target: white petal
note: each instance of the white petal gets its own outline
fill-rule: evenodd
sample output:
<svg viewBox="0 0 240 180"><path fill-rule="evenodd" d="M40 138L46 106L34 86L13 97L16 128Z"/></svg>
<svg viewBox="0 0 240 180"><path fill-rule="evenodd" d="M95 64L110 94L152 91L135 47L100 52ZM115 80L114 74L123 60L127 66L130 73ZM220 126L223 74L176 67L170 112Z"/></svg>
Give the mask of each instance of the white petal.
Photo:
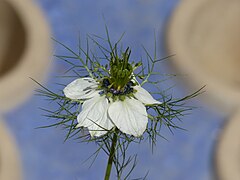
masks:
<svg viewBox="0 0 240 180"><path fill-rule="evenodd" d="M70 98L71 99L87 99L93 97L97 94L95 89L98 87L98 84L94 79L90 78L80 78L75 80L66 86L63 91L66 97Z"/></svg>
<svg viewBox="0 0 240 180"><path fill-rule="evenodd" d="M116 101L111 104L110 104L108 112L109 116L114 124L116 125L118 129L127 134L134 135L132 136L138 137L142 135L146 128L148 120L146 109L144 105L139 101L135 99L126 98L124 101Z"/></svg>
<svg viewBox="0 0 240 180"><path fill-rule="evenodd" d="M103 96L95 96L94 98L87 100L83 103L82 109L81 113L77 116L78 123L77 127L82 127L80 126L87 127L92 137L95 136L100 136L104 134L114 126L110 119L108 117L107 110L109 106L108 100Z"/></svg>
<svg viewBox="0 0 240 180"><path fill-rule="evenodd" d="M134 86L134 89L138 92L134 93L135 98L136 98L140 101L145 104L160 104L162 103L156 100L150 95L148 91L147 91L143 88L140 86Z"/></svg>

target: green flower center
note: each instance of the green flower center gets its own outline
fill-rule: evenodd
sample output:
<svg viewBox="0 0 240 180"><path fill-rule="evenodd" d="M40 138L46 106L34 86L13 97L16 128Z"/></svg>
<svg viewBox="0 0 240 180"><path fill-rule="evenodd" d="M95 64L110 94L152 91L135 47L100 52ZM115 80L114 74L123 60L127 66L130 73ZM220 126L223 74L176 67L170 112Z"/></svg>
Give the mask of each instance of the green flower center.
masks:
<svg viewBox="0 0 240 180"><path fill-rule="evenodd" d="M132 66L129 62L129 59L131 52L128 47L124 53L122 53L121 57L118 57L118 55L113 53L111 53L110 70L110 74L109 81L111 85L111 88L115 89L117 91L123 91L127 84L128 83L132 80L133 67Z"/></svg>
<svg viewBox="0 0 240 180"><path fill-rule="evenodd" d="M124 100L126 96L132 96L135 91L133 87L137 84L133 82L133 72L136 67L140 66L140 63L135 64L131 64L129 63L129 59L131 52L128 47L125 52L122 53L120 57L117 54L117 52L112 52L111 55L110 65L109 76L102 79L103 80L99 83L101 84L99 88L99 89L103 90L99 94L104 94L108 97L110 97L114 100L118 99L120 100Z"/></svg>
<svg viewBox="0 0 240 180"><path fill-rule="evenodd" d="M131 81L128 82L124 87L124 88L119 89L119 90L112 87L111 86L110 82L108 78L104 78L106 79L103 79L100 89L103 91L100 91L100 95L101 95L105 94L108 98L112 98L113 100L114 101L118 99L118 100L122 100L122 101L124 100L126 96L133 96L133 94L135 91L133 87L135 84Z"/></svg>

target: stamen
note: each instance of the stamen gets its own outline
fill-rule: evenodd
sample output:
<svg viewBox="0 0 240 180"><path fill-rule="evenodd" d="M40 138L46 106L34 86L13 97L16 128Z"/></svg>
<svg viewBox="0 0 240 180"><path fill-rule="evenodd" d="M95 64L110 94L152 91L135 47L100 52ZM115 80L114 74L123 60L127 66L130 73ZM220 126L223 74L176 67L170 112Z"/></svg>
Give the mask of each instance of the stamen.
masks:
<svg viewBox="0 0 240 180"><path fill-rule="evenodd" d="M110 84L110 83L108 79L103 79L103 85L104 87L108 87Z"/></svg>
<svg viewBox="0 0 240 180"><path fill-rule="evenodd" d="M118 97L119 99L121 95L122 96L128 95L134 92L133 85L134 87L134 82L130 81L122 88L120 89L119 87L119 89L115 87L115 88L112 86L110 87L111 84L109 79L108 78L104 78L102 81L102 84L100 88L101 89L103 90L99 92L100 95L107 94L105 95L109 94L113 95L112 96L117 98ZM120 98L122 99L123 99L125 98Z"/></svg>
<svg viewBox="0 0 240 180"><path fill-rule="evenodd" d="M113 88L110 88L110 92L114 94L114 95L118 95L120 91L117 90Z"/></svg>
<svg viewBox="0 0 240 180"><path fill-rule="evenodd" d="M99 95L101 95L105 94L104 90L103 90L99 92Z"/></svg>
<svg viewBox="0 0 240 180"><path fill-rule="evenodd" d="M129 85L130 87L135 85L134 84L132 81L130 81L126 84Z"/></svg>

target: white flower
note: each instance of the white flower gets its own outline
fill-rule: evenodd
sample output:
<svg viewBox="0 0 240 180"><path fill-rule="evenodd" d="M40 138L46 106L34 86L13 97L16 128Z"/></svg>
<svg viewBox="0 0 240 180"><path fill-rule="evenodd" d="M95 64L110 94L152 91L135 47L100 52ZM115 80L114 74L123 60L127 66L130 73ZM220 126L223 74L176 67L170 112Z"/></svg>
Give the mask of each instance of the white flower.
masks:
<svg viewBox="0 0 240 180"><path fill-rule="evenodd" d="M133 86L134 91L133 96L135 97L126 97L123 101L118 99L114 101L110 98L107 98L105 94L101 94L102 90L99 90L99 83L91 78L80 78L75 80L66 86L63 90L66 97L75 100L83 100L82 110L77 118L78 122L78 127L87 127L92 137L95 136L100 136L106 133L114 127L116 127L124 133L132 135L138 137L142 135L145 130L147 126L148 121L148 117L145 105L158 104L162 104L156 100L144 89L138 85Z"/></svg>

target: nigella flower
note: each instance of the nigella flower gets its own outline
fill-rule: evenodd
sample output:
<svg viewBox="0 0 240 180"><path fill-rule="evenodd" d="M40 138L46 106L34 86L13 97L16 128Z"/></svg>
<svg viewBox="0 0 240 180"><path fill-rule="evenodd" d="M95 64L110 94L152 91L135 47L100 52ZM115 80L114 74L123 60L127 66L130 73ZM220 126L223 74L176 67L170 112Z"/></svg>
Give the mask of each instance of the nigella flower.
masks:
<svg viewBox="0 0 240 180"><path fill-rule="evenodd" d="M133 74L133 70L137 65L134 66L128 62L130 53L127 49L121 58L112 56L110 63L109 76L104 77L101 79L95 79L90 77L80 78L75 80L66 86L63 91L64 91L65 96L73 100L83 100L82 109L80 113L77 117L78 123L77 127L87 127L92 137L97 136L102 136L114 127L118 128L121 132L138 137L142 135L146 129L148 121L148 115L145 105L151 105L162 104L153 98L150 93L140 86Z"/></svg>
<svg viewBox="0 0 240 180"><path fill-rule="evenodd" d="M91 157L96 158L100 150L106 153L108 158L104 179L109 180L111 176L112 164L116 169L116 175L117 179L128 179L136 164L136 156L128 155L127 151L131 142L140 142L147 138L152 146L157 142L157 137L162 135L159 132L163 125L168 127L169 129L178 128L173 121L175 119L181 119L185 112L191 110L191 106L185 106L186 101L202 93L202 88L192 94L179 99L172 98L170 95L165 96L164 93L156 92L165 103L162 103L152 97L150 93L142 87L145 84L158 89L161 81L157 80L151 79L152 74L156 77L161 74L155 71L156 64L166 58L161 59L157 59L156 54L156 45L153 58L143 46L146 56L147 65L143 66L143 58L137 63L129 61L131 52L128 47L124 52L123 45L119 49L118 47L123 35L118 40L115 44L112 44L110 38L107 27L106 28L107 38L102 38L98 36L88 36L98 48L93 51L89 48L88 37L87 40L87 50L86 52L79 46L77 54L70 48L60 42L56 41L66 49L71 55L58 55L57 57L63 60L71 66L69 70L72 70L78 77L63 89L64 96L54 92L43 86L36 81L42 88L36 91L39 94L56 103L57 110L53 110L46 108L42 108L47 114L45 116L58 120L58 122L42 127L50 127L62 125L68 132L65 140L75 136L83 142L96 142L98 148ZM86 131L87 128L90 133L78 134ZM105 42L103 47L98 41ZM125 168L130 171L124 173ZM96 51L101 54L95 54ZM125 173L126 177L122 177Z"/></svg>

